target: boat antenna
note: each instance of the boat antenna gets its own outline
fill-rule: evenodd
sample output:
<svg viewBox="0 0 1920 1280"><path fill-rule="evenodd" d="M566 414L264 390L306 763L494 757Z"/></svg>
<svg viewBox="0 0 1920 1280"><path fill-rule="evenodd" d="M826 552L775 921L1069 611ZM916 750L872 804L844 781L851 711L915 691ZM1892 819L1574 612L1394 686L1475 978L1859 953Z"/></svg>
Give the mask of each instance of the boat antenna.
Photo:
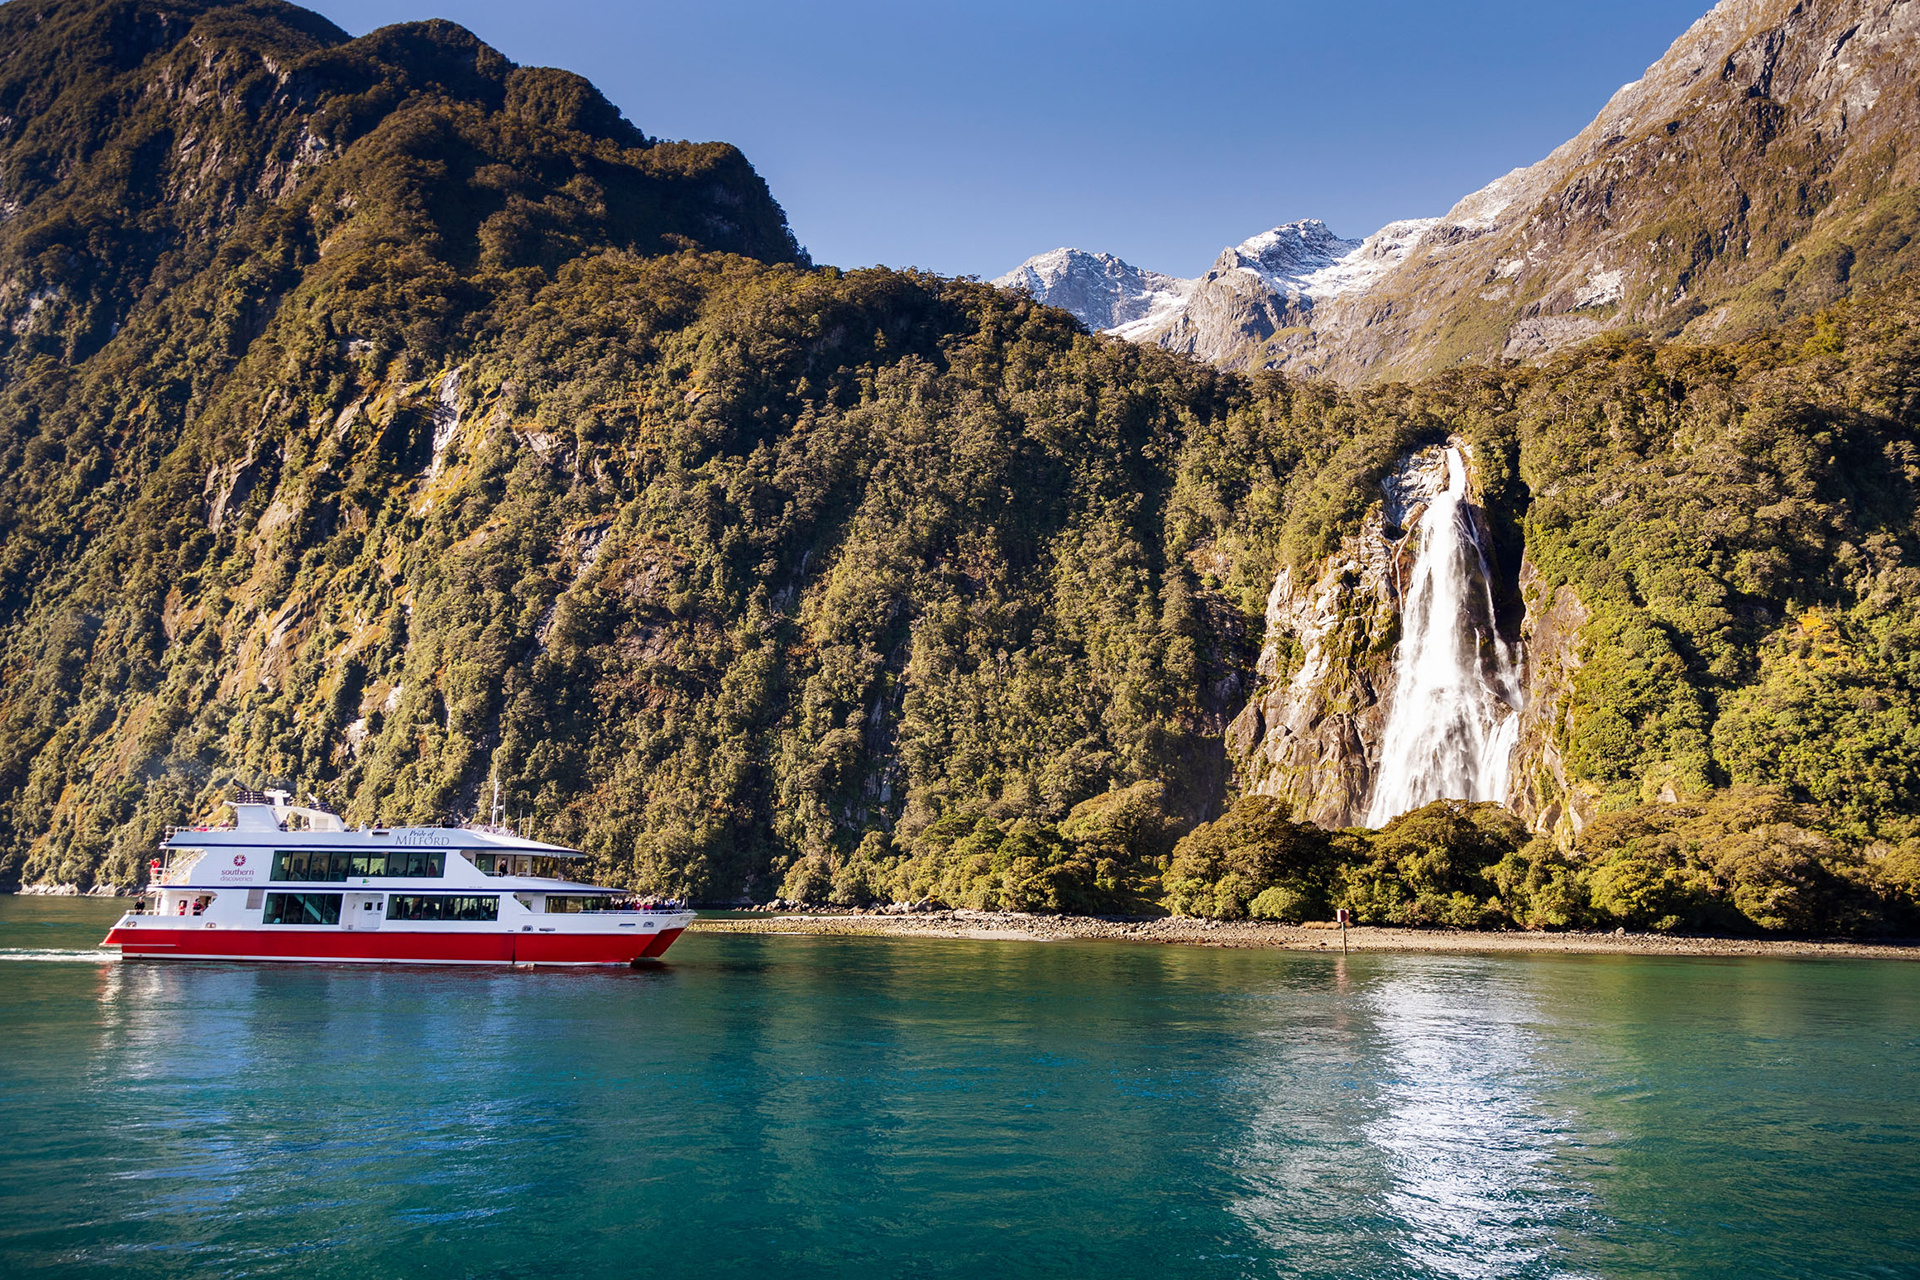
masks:
<svg viewBox="0 0 1920 1280"><path fill-rule="evenodd" d="M498 828L500 824L501 810L499 786L497 764L496 764L493 772L492 787L493 792L488 824L490 828Z"/></svg>

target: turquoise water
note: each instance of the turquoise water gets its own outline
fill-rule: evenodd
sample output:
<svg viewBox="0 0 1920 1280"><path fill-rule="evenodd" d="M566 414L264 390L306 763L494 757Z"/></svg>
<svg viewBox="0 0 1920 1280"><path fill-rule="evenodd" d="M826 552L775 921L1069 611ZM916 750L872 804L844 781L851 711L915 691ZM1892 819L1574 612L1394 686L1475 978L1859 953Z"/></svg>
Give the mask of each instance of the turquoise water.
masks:
<svg viewBox="0 0 1920 1280"><path fill-rule="evenodd" d="M1920 967L1900 962L1282 954L1148 946L688 935L654 971L530 972L96 963L84 955L116 910L108 903L0 898L0 1276L637 1276L649 1273L872 1276L1920 1276Z"/></svg>

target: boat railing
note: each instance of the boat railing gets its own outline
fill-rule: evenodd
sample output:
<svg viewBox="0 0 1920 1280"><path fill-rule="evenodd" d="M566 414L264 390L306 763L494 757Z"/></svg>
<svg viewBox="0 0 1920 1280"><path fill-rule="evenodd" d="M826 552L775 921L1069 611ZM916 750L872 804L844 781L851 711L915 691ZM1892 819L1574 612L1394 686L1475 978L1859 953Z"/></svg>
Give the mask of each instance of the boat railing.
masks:
<svg viewBox="0 0 1920 1280"><path fill-rule="evenodd" d="M150 888L186 883L188 874L205 855L205 850L175 850L163 848L160 856L150 861L148 883Z"/></svg>
<svg viewBox="0 0 1920 1280"><path fill-rule="evenodd" d="M676 900L664 900L607 899L603 904L587 905L553 910L552 898L575 898L581 895L567 894L549 895L547 914L560 915L601 915L614 914L669 915L683 913L689 909L685 904Z"/></svg>

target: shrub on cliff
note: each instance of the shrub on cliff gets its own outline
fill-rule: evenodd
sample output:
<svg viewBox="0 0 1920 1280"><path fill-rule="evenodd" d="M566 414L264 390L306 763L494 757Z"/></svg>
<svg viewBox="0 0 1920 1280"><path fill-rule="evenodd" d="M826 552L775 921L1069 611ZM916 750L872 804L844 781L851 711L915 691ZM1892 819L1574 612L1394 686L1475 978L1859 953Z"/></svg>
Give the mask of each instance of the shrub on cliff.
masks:
<svg viewBox="0 0 1920 1280"><path fill-rule="evenodd" d="M1343 866L1337 905L1351 909L1360 923L1476 927L1504 922L1506 915L1498 901L1492 870L1529 841L1525 824L1509 811L1493 803L1441 800L1399 816L1367 839L1364 858Z"/></svg>
<svg viewBox="0 0 1920 1280"><path fill-rule="evenodd" d="M863 837L859 845L834 871L828 899L832 905L858 907L868 906L887 897L888 882L891 878L890 843L884 833L871 829Z"/></svg>
<svg viewBox="0 0 1920 1280"><path fill-rule="evenodd" d="M1496 914L1520 928L1532 930L1565 928L1583 923L1589 914L1586 888L1569 856L1549 838L1535 837L1488 869L1486 875L1496 894L1491 902Z"/></svg>
<svg viewBox="0 0 1920 1280"><path fill-rule="evenodd" d="M1566 867L1552 868L1550 855L1530 845L1524 822L1496 804L1441 800L1399 817L1377 832L1358 828L1335 832L1292 821L1285 802L1258 795L1241 799L1222 819L1195 829L1176 846L1165 880L1165 904L1178 914L1225 919L1264 918L1294 922L1328 916L1335 907L1349 908L1361 924L1475 927L1513 922L1531 925L1564 923L1571 910Z"/></svg>
<svg viewBox="0 0 1920 1280"><path fill-rule="evenodd" d="M1285 803L1263 795L1240 798L1222 818L1194 829L1176 845L1164 882L1164 902L1175 914L1224 919L1243 919L1264 892L1280 887L1295 896L1289 910L1302 915L1323 913L1329 898L1329 879L1335 864L1335 835L1313 825L1293 822Z"/></svg>
<svg viewBox="0 0 1920 1280"><path fill-rule="evenodd" d="M1794 803L1778 789L1743 787L1714 792L1702 804L1641 806L1597 819L1581 836L1577 848L1593 916L1598 923L1653 930L1704 929L1806 933L1823 930L1882 931L1899 917L1882 899L1899 893L1877 895L1875 873L1862 853L1820 829L1815 808Z"/></svg>
<svg viewBox="0 0 1920 1280"><path fill-rule="evenodd" d="M1161 806L1164 790L1158 782L1145 782L1097 796L1076 806L1063 823L1045 823L1026 816L1005 818L964 810L945 814L910 839L907 854L882 866L872 832L853 857L831 876L832 893L841 894L843 882L862 885L870 895L976 910L1129 915L1157 914L1158 862L1173 839L1174 821ZM847 905L858 905L849 891Z"/></svg>
<svg viewBox="0 0 1920 1280"><path fill-rule="evenodd" d="M1297 890L1281 886L1274 886L1260 892L1247 907L1250 918L1288 924L1301 924L1315 915L1316 902L1310 896Z"/></svg>
<svg viewBox="0 0 1920 1280"><path fill-rule="evenodd" d="M1920 839L1908 839L1895 846L1878 846L1869 850L1863 859L1865 879L1876 899L1879 917L1886 922L1889 931L1912 936L1920 931Z"/></svg>
<svg viewBox="0 0 1920 1280"><path fill-rule="evenodd" d="M1088 855L1117 860L1156 862L1170 853L1178 840L1180 824L1166 808L1166 786L1158 780L1147 780L1097 795L1076 805L1060 826L1062 836Z"/></svg>

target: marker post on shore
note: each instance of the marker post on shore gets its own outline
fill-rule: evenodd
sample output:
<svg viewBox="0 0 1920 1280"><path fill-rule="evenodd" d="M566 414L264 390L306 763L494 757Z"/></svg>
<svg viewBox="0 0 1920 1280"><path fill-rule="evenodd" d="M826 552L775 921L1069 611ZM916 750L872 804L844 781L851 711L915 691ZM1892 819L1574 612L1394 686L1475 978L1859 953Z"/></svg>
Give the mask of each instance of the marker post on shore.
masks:
<svg viewBox="0 0 1920 1280"><path fill-rule="evenodd" d="M1341 908L1337 910L1337 919L1342 935L1342 954L1348 954L1347 928L1351 922L1351 913L1349 909Z"/></svg>

